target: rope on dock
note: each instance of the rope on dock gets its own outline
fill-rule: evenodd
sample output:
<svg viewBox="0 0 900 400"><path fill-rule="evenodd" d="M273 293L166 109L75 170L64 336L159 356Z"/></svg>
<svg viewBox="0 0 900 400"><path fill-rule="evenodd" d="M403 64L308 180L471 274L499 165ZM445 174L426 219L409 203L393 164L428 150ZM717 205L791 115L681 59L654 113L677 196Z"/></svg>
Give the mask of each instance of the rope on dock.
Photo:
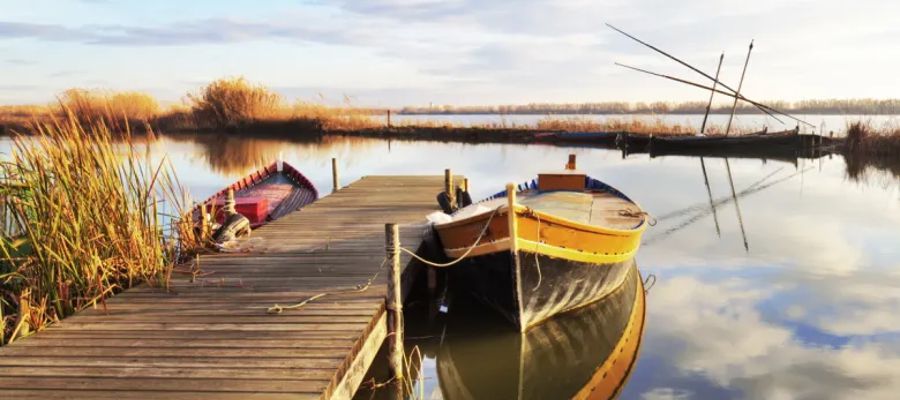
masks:
<svg viewBox="0 0 900 400"><path fill-rule="evenodd" d="M369 278L365 284L357 284L354 288L331 292L324 292L316 294L300 302L290 305L284 306L277 304L277 303L267 309L267 314L281 314L283 311L297 309L304 307L305 305L328 295L351 293L359 293L368 290L371 285L381 272L382 269L387 262L387 258L385 258L375 273Z"/></svg>
<svg viewBox="0 0 900 400"><path fill-rule="evenodd" d="M440 268L452 266L460 262L469 256L470 253L478 246L485 235L486 234L492 220L502 206L493 210L491 214L474 243L468 248L466 252L459 257L447 263L438 263L424 259L424 258L416 254L415 252L403 247L398 248L403 252L407 253L415 259L429 266Z"/></svg>

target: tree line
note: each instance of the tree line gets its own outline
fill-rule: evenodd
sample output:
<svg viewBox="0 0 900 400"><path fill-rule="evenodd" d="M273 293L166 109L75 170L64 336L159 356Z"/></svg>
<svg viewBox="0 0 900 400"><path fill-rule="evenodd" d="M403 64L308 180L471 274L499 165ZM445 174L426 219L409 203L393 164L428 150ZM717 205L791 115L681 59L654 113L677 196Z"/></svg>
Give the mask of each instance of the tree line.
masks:
<svg viewBox="0 0 900 400"><path fill-rule="evenodd" d="M702 101L670 102L656 101L658 102L602 102L580 103L534 103L519 105L457 106L451 105L432 105L419 107L413 106L405 107L400 110L400 114L701 114L705 112L707 103ZM900 114L900 99L813 99L792 102L784 101L766 101L761 103L788 113L799 114L839 114L886 115ZM731 113L732 103L719 103L713 105L710 112L716 114ZM761 113L753 105L739 102L736 112L742 114Z"/></svg>

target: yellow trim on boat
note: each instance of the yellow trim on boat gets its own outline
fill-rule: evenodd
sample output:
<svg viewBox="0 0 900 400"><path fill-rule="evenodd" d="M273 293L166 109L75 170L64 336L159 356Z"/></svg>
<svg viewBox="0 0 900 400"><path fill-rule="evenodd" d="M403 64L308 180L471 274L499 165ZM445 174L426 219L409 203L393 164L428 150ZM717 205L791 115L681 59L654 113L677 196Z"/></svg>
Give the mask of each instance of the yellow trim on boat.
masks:
<svg viewBox="0 0 900 400"><path fill-rule="evenodd" d="M626 252L610 254L596 253L582 251L554 246L544 243L540 243L520 238L516 241L518 251L541 254L546 256L580 262L599 264L614 263L625 261L634 257L638 250L638 247ZM506 251L510 250L510 243L508 238L480 244L473 249L468 255L471 257ZM446 255L451 258L456 258L461 256L467 252L470 248L457 248L453 249L444 249Z"/></svg>
<svg viewBox="0 0 900 400"><path fill-rule="evenodd" d="M543 243L539 243L520 238L517 241L519 251L534 253L556 258L560 258L578 262L601 264L622 262L633 258L639 248L637 247L630 251L612 254L587 252L559 247Z"/></svg>
<svg viewBox="0 0 900 400"><path fill-rule="evenodd" d="M646 302L642 277L638 273L636 289L636 296L629 319L622 336L617 342L610 355L596 371L583 388L572 398L577 399L607 399L617 397L633 370L638 358L641 346L643 332L646 321Z"/></svg>

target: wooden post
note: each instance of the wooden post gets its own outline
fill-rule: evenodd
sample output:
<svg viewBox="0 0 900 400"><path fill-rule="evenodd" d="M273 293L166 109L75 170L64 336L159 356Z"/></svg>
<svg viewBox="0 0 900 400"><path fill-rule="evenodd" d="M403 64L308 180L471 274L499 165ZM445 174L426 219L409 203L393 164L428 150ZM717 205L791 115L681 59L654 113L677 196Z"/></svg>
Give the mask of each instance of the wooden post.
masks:
<svg viewBox="0 0 900 400"><path fill-rule="evenodd" d="M230 216L236 214L236 208L235 193L233 188L229 187L227 191L225 205L224 209L225 215Z"/></svg>
<svg viewBox="0 0 900 400"><path fill-rule="evenodd" d="M332 166L333 184L333 192L337 192L340 188L339 183L339 176L337 162L336 158L332 158L331 161Z"/></svg>
<svg viewBox="0 0 900 400"><path fill-rule="evenodd" d="M391 111L389 108L387 111L387 127L390 128L392 127L391 118Z"/></svg>
<svg viewBox="0 0 900 400"><path fill-rule="evenodd" d="M508 183L506 186L508 203L507 201L508 209L508 227L510 244L509 244L511 253L517 254L516 237L517 239L517 226L515 209L517 184L513 183Z"/></svg>
<svg viewBox="0 0 900 400"><path fill-rule="evenodd" d="M404 377L403 360L404 356L403 335L403 318L401 284L400 239L398 225L394 223L385 224L386 256L389 262L389 274L386 303L388 331L389 367L394 378L401 381Z"/></svg>
<svg viewBox="0 0 900 400"><path fill-rule="evenodd" d="M453 186L453 178L452 174L451 169L447 168L449 169L445 169L445 177L444 188L449 197L449 201L451 205L451 208L455 210L457 206L455 189Z"/></svg>
<svg viewBox="0 0 900 400"><path fill-rule="evenodd" d="M566 165L566 169L569 170L575 170L576 168L576 155L574 154L569 154L568 159L568 161Z"/></svg>

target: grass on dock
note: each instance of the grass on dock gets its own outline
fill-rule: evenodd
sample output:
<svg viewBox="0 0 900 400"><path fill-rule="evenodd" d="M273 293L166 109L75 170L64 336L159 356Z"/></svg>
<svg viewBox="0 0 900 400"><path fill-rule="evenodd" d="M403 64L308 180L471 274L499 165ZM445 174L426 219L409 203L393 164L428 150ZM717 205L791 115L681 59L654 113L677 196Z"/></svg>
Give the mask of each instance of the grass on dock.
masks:
<svg viewBox="0 0 900 400"><path fill-rule="evenodd" d="M119 138L101 121L86 126L71 112L66 120L37 125L33 136L15 138L11 158L0 165L0 217L4 222L0 236L0 345L13 341L139 282L166 285L179 256L184 255L199 243L189 218L180 218L188 203L174 172L166 160L154 161L131 142L128 130Z"/></svg>

